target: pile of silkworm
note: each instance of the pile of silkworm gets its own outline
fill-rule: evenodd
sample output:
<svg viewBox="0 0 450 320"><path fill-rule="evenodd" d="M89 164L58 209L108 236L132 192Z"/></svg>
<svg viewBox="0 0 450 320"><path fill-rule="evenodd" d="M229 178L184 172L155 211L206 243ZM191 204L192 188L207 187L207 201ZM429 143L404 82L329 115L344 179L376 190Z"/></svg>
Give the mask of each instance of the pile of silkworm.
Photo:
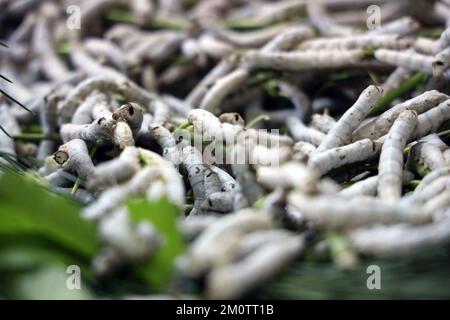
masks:
<svg viewBox="0 0 450 320"><path fill-rule="evenodd" d="M166 198L179 209L179 228L188 244L185 253L176 260L176 281L199 281L207 298L239 298L281 273L294 262L301 262L305 253L329 249L325 231L332 230L342 235L349 247L335 260L337 267L349 268L366 256L402 256L450 241L450 153L448 128L450 117L450 98L446 93L450 76L450 24L450 1L318 0L245 1L241 0L68 0L56 1L4 0L0 2L0 41L8 46L0 48L0 88L33 111L29 112L4 96L0 97L0 152L10 160L32 159L31 169L51 188L83 203L82 217L96 221L103 248L91 264L98 277L112 276L123 266L136 264L152 256L165 239L150 222L132 223L125 201L134 197L146 197L149 201ZM384 102L417 74L424 76L422 82ZM9 166L7 158L0 158L1 166Z"/></svg>

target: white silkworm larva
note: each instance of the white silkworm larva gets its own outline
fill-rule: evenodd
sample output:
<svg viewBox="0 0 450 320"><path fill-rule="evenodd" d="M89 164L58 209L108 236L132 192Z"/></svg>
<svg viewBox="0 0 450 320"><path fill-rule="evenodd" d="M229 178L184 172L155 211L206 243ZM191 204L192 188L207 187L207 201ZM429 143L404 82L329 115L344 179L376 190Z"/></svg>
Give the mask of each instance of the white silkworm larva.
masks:
<svg viewBox="0 0 450 320"><path fill-rule="evenodd" d="M188 174L188 178L193 192L194 200L194 212L198 212L202 204L205 199L204 173L205 169L201 153L195 148L191 146L187 146L182 149L183 162L183 166L185 167Z"/></svg>
<svg viewBox="0 0 450 320"><path fill-rule="evenodd" d="M450 119L450 99L441 103L437 106L419 115L418 118L416 131L413 136L419 138L424 136L429 133L437 130L446 120Z"/></svg>
<svg viewBox="0 0 450 320"><path fill-rule="evenodd" d="M218 79L224 76L230 72L236 65L238 61L238 55L231 55L221 60L214 68L212 68L209 72L194 88L188 95L185 100L188 104L193 105L199 105L206 92L208 91L208 87Z"/></svg>
<svg viewBox="0 0 450 320"><path fill-rule="evenodd" d="M439 38L435 47L434 53L436 53L440 52L444 50L450 46L450 28L448 28L442 32L440 38Z"/></svg>
<svg viewBox="0 0 450 320"><path fill-rule="evenodd" d="M299 141L294 144L293 149L294 153L293 156L293 160L304 162L307 162L308 160L316 151L317 150L315 146L307 142Z"/></svg>
<svg viewBox="0 0 450 320"><path fill-rule="evenodd" d="M41 105L39 116L42 129L42 132L46 134L56 133L58 127L56 122L58 102L61 100L61 96L58 94L52 94L47 97L45 103ZM52 153L56 149L55 146L56 145L55 141L45 140L39 144L39 148L37 156L37 159L42 160Z"/></svg>
<svg viewBox="0 0 450 320"><path fill-rule="evenodd" d="M73 139L59 147L58 151L55 152L53 156L54 160L65 170L70 170L76 172L79 177L84 180L87 180L94 170L94 166L89 154L86 144L83 140L79 139Z"/></svg>
<svg viewBox="0 0 450 320"><path fill-rule="evenodd" d="M361 181L355 183L349 187L346 188L339 192L340 195L346 197L353 198L351 197L362 196L376 196L377 192L378 178L378 176L373 176L368 178Z"/></svg>
<svg viewBox="0 0 450 320"><path fill-rule="evenodd" d="M0 126L10 135L20 134L20 127L15 118L11 113L9 107L5 104L0 104ZM15 158L16 154L14 141L3 132L3 130L0 130L0 151L10 155ZM7 163L7 160L0 156L0 164L3 164Z"/></svg>
<svg viewBox="0 0 450 320"><path fill-rule="evenodd" d="M232 264L220 266L212 270L207 279L207 286L208 296L213 299L228 299L237 298L250 289L259 283L267 281L290 263L301 253L304 246L304 240L299 237L294 236L284 239L279 239L262 246L254 251L242 260Z"/></svg>
<svg viewBox="0 0 450 320"><path fill-rule="evenodd" d="M294 162L289 162L277 167L260 166L257 170L257 178L260 183L273 189L279 187L288 188L292 187L307 193L313 193L316 191L318 180L316 173L302 164Z"/></svg>
<svg viewBox="0 0 450 320"><path fill-rule="evenodd" d="M360 49L355 49L351 50L337 50L303 51L281 52L266 52L258 51L246 53L243 64L251 69L271 69L285 71L302 71L309 70L333 68L350 66L362 60L364 56L364 50Z"/></svg>
<svg viewBox="0 0 450 320"><path fill-rule="evenodd" d="M332 117L326 114L315 114L311 116L311 127L312 127L324 133L325 134L327 134L336 123L336 120Z"/></svg>
<svg viewBox="0 0 450 320"><path fill-rule="evenodd" d="M296 141L305 142L309 143L315 146L319 146L323 141L325 139L326 135L320 131L306 126L297 118L291 117L287 119L287 125L291 134Z"/></svg>
<svg viewBox="0 0 450 320"><path fill-rule="evenodd" d="M138 104L133 102L130 102L123 105L116 110L112 114L112 118L117 121L123 121L127 123L132 131L134 136L136 136L138 132L141 127L143 119L143 112L141 108Z"/></svg>
<svg viewBox="0 0 450 320"><path fill-rule="evenodd" d="M379 35L375 36L365 34L367 35L356 35L349 37L327 38L322 38L307 40L300 44L297 50L345 50L370 47L375 49L380 48L405 49L411 45L412 39L402 38L397 35Z"/></svg>
<svg viewBox="0 0 450 320"><path fill-rule="evenodd" d="M324 151L328 149L344 145L350 142L354 131L374 107L381 97L382 95L382 90L378 87L371 85L363 91L357 100L341 117L336 124L328 133L320 145L317 151Z"/></svg>
<svg viewBox="0 0 450 320"><path fill-rule="evenodd" d="M267 52L274 51L283 51L288 50L292 48L297 44L301 42L306 39L313 37L314 33L309 27L301 26L296 26L289 29L277 35L264 46L262 47L261 51Z"/></svg>
<svg viewBox="0 0 450 320"><path fill-rule="evenodd" d="M139 152L141 159L145 162L147 166L156 168L159 173L157 182L155 180L147 191L146 195L148 199L155 199L157 200L164 197L170 200L172 204L174 204L180 208L183 208L185 201L185 191L182 177L178 171L173 165L173 164L166 160L158 154L147 149L139 148Z"/></svg>
<svg viewBox="0 0 450 320"><path fill-rule="evenodd" d="M64 102L60 105L59 110L60 115L59 120L60 123L64 123L70 120L80 103L83 102L88 95L95 90L108 93L114 92L122 94L127 101L134 101L150 109L151 100L152 101L156 98L154 94L146 91L129 80L110 78L103 76L95 76L87 79L78 84L78 86L69 94Z"/></svg>
<svg viewBox="0 0 450 320"><path fill-rule="evenodd" d="M392 205L375 198L369 197L361 198L361 197L349 199L348 197L333 195L322 195L314 197L306 196L298 192L291 192L288 196L288 203L301 212L307 220L313 222L319 226L341 229L349 229L370 224L407 222L415 224L429 222L431 218L428 214L423 212L420 207Z"/></svg>
<svg viewBox="0 0 450 320"><path fill-rule="evenodd" d="M414 49L418 52L427 55L432 55L435 51L436 46L437 48L438 41L433 39L421 37L418 37L415 41L413 45Z"/></svg>
<svg viewBox="0 0 450 320"><path fill-rule="evenodd" d="M306 6L309 19L310 19L313 25L319 29L322 34L330 36L349 36L356 33L355 29L351 27L340 25L328 14L327 9L323 3L313 2L307 2Z"/></svg>
<svg viewBox="0 0 450 320"><path fill-rule="evenodd" d="M382 147L380 157L378 171L379 176L377 190L378 196L385 201L389 203L394 202L400 198L402 194L403 155L403 151L409 138L413 132L417 124L417 113L414 111L408 110L401 113L392 126Z"/></svg>
<svg viewBox="0 0 450 320"><path fill-rule="evenodd" d="M140 169L139 158L139 151L134 147L126 147L117 158L102 163L96 166L92 174L88 177L88 181L87 185L90 190L94 190L116 185L129 179Z"/></svg>
<svg viewBox="0 0 450 320"><path fill-rule="evenodd" d="M182 232L183 236L189 239L194 239L212 225L212 224L217 222L220 216L210 215L203 215L201 216L193 216L186 219L180 220L178 225Z"/></svg>
<svg viewBox="0 0 450 320"><path fill-rule="evenodd" d="M142 261L142 260L150 257L161 242L160 236L152 225L146 221L142 221L135 225L130 221L129 214L125 208L119 208L109 215L100 220L99 227L99 234L104 243L114 248L122 256L132 261Z"/></svg>
<svg viewBox="0 0 450 320"><path fill-rule="evenodd" d="M409 78L410 78L413 72L412 71L402 67L397 67L389 76L380 87L383 89L383 92L387 92L392 90L397 87Z"/></svg>
<svg viewBox="0 0 450 320"><path fill-rule="evenodd" d="M388 226L378 226L368 229L360 229L354 231L348 235L352 247L359 252L366 254L370 254L378 256L398 256L410 254L420 249L428 248L448 242L450 238L450 218L443 221L439 221L423 226L411 226L403 224Z"/></svg>
<svg viewBox="0 0 450 320"><path fill-rule="evenodd" d="M449 147L435 134L431 134L419 140L417 144L416 144L411 147L410 157L407 161L417 161L422 164L431 171L437 170L447 166L447 164L442 151Z"/></svg>
<svg viewBox="0 0 450 320"><path fill-rule="evenodd" d="M424 72L428 74L432 74L432 66L433 58L432 56L428 56L408 50L404 51L396 51L388 49L377 49L374 54L376 59L383 62L397 66L400 66L411 70L415 70Z"/></svg>
<svg viewBox="0 0 450 320"><path fill-rule="evenodd" d="M229 54L233 52L234 48L232 45L224 41L222 41L209 34L204 34L199 37L198 42L199 47L203 53L213 58L219 59L224 58Z"/></svg>
<svg viewBox="0 0 450 320"><path fill-rule="evenodd" d="M340 167L344 165L366 160L373 157L378 153L378 149L375 143L367 138L344 146L330 149L313 154L309 159L307 166L316 171L320 176L326 174L332 169Z"/></svg>
<svg viewBox="0 0 450 320"><path fill-rule="evenodd" d="M247 79L249 75L248 71L244 69L238 69L217 80L215 83L208 91L205 95L198 108L211 111L215 111L219 107L226 95L240 87Z"/></svg>
<svg viewBox="0 0 450 320"><path fill-rule="evenodd" d="M437 178L425 186L423 186L418 191L417 189L411 194L405 196L399 201L405 205L414 204L422 204L431 198L449 188L450 184L450 179L448 175Z"/></svg>
<svg viewBox="0 0 450 320"><path fill-rule="evenodd" d="M180 150L177 146L176 140L170 131L166 128L159 124L153 123L149 125L149 131L152 137L157 141L160 146L162 150L162 154L164 158L176 165L180 163Z"/></svg>
<svg viewBox="0 0 450 320"><path fill-rule="evenodd" d="M73 139L81 139L88 142L95 142L99 140L106 142L112 142L116 121L111 118L100 118L95 120L90 124L86 125L70 124L65 124L61 126L60 132L62 140L65 142L69 141Z"/></svg>
<svg viewBox="0 0 450 320"><path fill-rule="evenodd" d="M422 190L427 186L438 178L450 175L450 167L449 166L429 172L420 182L418 186L416 187L415 192L418 192Z"/></svg>
<svg viewBox="0 0 450 320"><path fill-rule="evenodd" d="M187 254L177 261L177 267L184 273L190 276L194 277L198 276L207 271L216 264L225 258L222 256L227 255L227 249L238 240L241 236L257 230L263 230L272 228L272 222L270 216L250 209L244 209L227 215L213 223L201 234L197 237L189 248Z"/></svg>
<svg viewBox="0 0 450 320"><path fill-rule="evenodd" d="M123 184L105 190L100 196L97 201L93 203L89 206L83 209L82 214L85 217L91 219L98 219L115 209L122 204L124 200L132 196L136 196L145 193L146 190L155 178L159 176L158 170L156 168L146 167L137 172L130 180Z"/></svg>
<svg viewBox="0 0 450 320"><path fill-rule="evenodd" d="M237 32L228 30L213 26L211 31L215 36L232 44L239 47L260 47L279 34L292 26L293 25L279 24L258 30L245 32Z"/></svg>
<svg viewBox="0 0 450 320"><path fill-rule="evenodd" d="M108 100L107 96L103 93L94 91L91 95L88 96L84 102L82 102L76 110L72 117L71 124L87 124L91 123L94 119L92 116L92 112L96 104L101 103L106 103Z"/></svg>
<svg viewBox="0 0 450 320"><path fill-rule="evenodd" d="M448 99L448 96L435 90L429 90L418 96L394 106L377 117L358 128L353 134L353 141L359 140L364 138L368 138L375 140L381 137L387 133L398 116L401 113L406 110L413 110L419 114L423 113L433 108L442 102Z"/></svg>

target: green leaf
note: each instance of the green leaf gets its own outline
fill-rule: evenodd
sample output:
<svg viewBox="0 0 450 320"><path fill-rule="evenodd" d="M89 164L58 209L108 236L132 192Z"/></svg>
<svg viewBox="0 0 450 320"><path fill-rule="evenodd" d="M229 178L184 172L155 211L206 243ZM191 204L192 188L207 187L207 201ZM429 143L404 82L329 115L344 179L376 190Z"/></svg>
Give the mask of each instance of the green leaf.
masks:
<svg viewBox="0 0 450 320"><path fill-rule="evenodd" d="M32 180L10 172L3 172L0 176L0 236L14 236L17 240L22 236L36 236L51 241L81 257L90 258L97 252L99 242L93 222L85 220L80 217L80 206L68 199L50 192Z"/></svg>
<svg viewBox="0 0 450 320"><path fill-rule="evenodd" d="M154 288L164 288L169 282L172 276L174 269L174 264L175 258L183 252L185 245L182 236L177 227L177 218L179 214L179 209L167 199L163 198L158 201L150 202L145 199L138 198L128 201L128 207L132 222L146 221L150 222L164 238L163 243L152 257L146 263L136 266L136 272Z"/></svg>

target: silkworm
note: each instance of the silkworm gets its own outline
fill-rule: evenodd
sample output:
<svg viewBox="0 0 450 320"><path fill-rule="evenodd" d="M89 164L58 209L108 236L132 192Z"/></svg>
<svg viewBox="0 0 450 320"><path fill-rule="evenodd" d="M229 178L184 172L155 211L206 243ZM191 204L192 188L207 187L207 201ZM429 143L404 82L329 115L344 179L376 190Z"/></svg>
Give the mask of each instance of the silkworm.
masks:
<svg viewBox="0 0 450 320"><path fill-rule="evenodd" d="M51 28L49 23L53 17L47 16L51 13L47 11L54 9L52 4L47 3L46 5L42 6L42 12L35 23L32 41L33 50L37 53L41 65L41 69L48 78L53 81L59 81L66 78L68 70L57 54L53 44Z"/></svg>
<svg viewBox="0 0 450 320"><path fill-rule="evenodd" d="M306 39L311 38L314 34L312 30L308 27L299 25L301 26L294 26L279 34L272 39L260 49L264 52L282 51L286 51L294 47L299 43Z"/></svg>
<svg viewBox="0 0 450 320"><path fill-rule="evenodd" d="M86 144L83 140L79 139L73 139L68 142L60 146L53 156L54 160L65 170L70 170L76 173L82 180L86 181L89 176L91 175L94 170L94 166L88 151Z"/></svg>
<svg viewBox="0 0 450 320"><path fill-rule="evenodd" d="M229 214L220 219L215 222L196 238L185 255L177 261L177 267L182 273L192 277L196 277L206 272L223 261L231 260L229 255L234 253L229 249L237 244L237 240L243 235L247 234L253 231L268 229L273 225L270 216L256 212L251 209L244 209L233 213Z"/></svg>
<svg viewBox="0 0 450 320"><path fill-rule="evenodd" d="M277 167L260 166L257 170L257 178L260 183L273 189L277 187L292 188L292 187L307 193L314 193L317 187L318 177L314 171L299 163L289 162Z"/></svg>
<svg viewBox="0 0 450 320"><path fill-rule="evenodd" d="M253 70L258 69L266 69L268 68L276 70L298 72L308 70L317 70L330 68L347 67L361 61L364 55L364 50L360 49L354 49L350 50L337 50L303 51L281 52L263 52L259 51L247 53L244 57L243 65Z"/></svg>
<svg viewBox="0 0 450 320"><path fill-rule="evenodd" d="M399 202L406 205L415 204L422 204L429 199L438 194L449 188L450 180L448 176L443 176L436 179L416 190L411 194L404 196Z"/></svg>
<svg viewBox="0 0 450 320"><path fill-rule="evenodd" d="M208 296L213 299L224 299L240 297L245 292L257 284L268 280L296 258L302 251L304 244L303 239L298 237L293 236L289 238L273 241L257 249L241 261L235 263L214 268L208 276L207 281L207 288Z"/></svg>
<svg viewBox="0 0 450 320"><path fill-rule="evenodd" d="M419 114L423 113L433 108L442 102L448 99L448 96L435 90L429 90L418 96L398 104L394 106L377 117L358 128L353 134L353 141L359 140L364 138L368 138L375 140L386 134L389 130L399 114L406 110L413 110Z"/></svg>
<svg viewBox="0 0 450 320"><path fill-rule="evenodd" d="M143 113L142 109L138 104L133 102L130 102L123 105L113 112L112 115L113 120L120 122L122 121L128 124L133 133L134 136L136 136L142 124L143 118Z"/></svg>
<svg viewBox="0 0 450 320"><path fill-rule="evenodd" d="M420 71L424 72L428 74L432 74L432 66L433 58L432 56L428 56L408 50L404 51L396 51L388 49L377 49L374 54L376 59L383 62L397 66L400 66L412 70Z"/></svg>
<svg viewBox="0 0 450 320"><path fill-rule="evenodd" d="M436 50L437 44L438 46L438 41L436 40L431 39L422 37L418 37L415 41L413 45L414 49L418 52L427 55L433 55L433 54Z"/></svg>
<svg viewBox="0 0 450 320"><path fill-rule="evenodd" d="M435 56L432 62L432 72L434 77L439 80L442 80L445 71L449 69L450 65L450 48L448 48L444 50L435 55Z"/></svg>
<svg viewBox="0 0 450 320"><path fill-rule="evenodd" d="M428 214L423 212L420 207L412 206L408 206L392 205L375 198L369 197L362 198L360 197L350 199L346 197L334 195L322 195L313 197L304 195L298 192L291 192L288 196L288 203L300 211L304 216L308 220L319 226L340 229L349 229L366 225L381 223L389 224L403 222L407 222L413 224L417 224L429 222L431 218Z"/></svg>
<svg viewBox="0 0 450 320"><path fill-rule="evenodd" d="M319 29L322 34L330 36L348 36L356 33L354 29L350 27L337 24L329 14L327 13L326 8L322 3L316 3L308 2L306 5L308 16L311 21L313 25Z"/></svg>
<svg viewBox="0 0 450 320"><path fill-rule="evenodd" d="M446 167L446 161L444 157L443 152L448 146L435 134L431 134L419 140L415 145L411 147L410 157L409 157L408 161L416 161L422 164L431 171Z"/></svg>
<svg viewBox="0 0 450 320"><path fill-rule="evenodd" d="M434 50L434 53L436 53L440 52L444 50L450 46L450 28L446 28L441 34L438 40Z"/></svg>
<svg viewBox="0 0 450 320"><path fill-rule="evenodd" d="M10 110L6 104L0 104L0 125L3 130L0 130L0 151L10 155L15 159L16 153L14 145L14 141L9 137L8 137L4 131L6 131L9 135L20 134L21 130L20 127L15 118L11 113ZM8 162L2 157L0 157L0 164L5 164Z"/></svg>
<svg viewBox="0 0 450 320"><path fill-rule="evenodd" d="M95 91L87 97L85 101L81 103L79 107L76 110L72 117L71 124L87 124L91 123L94 119L92 115L95 105L102 103L107 103L108 99L104 93Z"/></svg>
<svg viewBox="0 0 450 320"><path fill-rule="evenodd" d="M224 41L222 41L209 34L204 34L199 37L198 41L198 45L202 52L207 55L215 59L226 58L227 55L232 53L234 48L232 45Z"/></svg>
<svg viewBox="0 0 450 320"><path fill-rule="evenodd" d="M46 134L56 133L58 129L58 126L56 122L57 116L57 110L58 104L62 97L57 93L47 96L46 101L42 106L39 114L40 122L42 128L42 132ZM39 144L37 159L42 160L52 153L56 149L56 145L55 141L45 140Z"/></svg>
<svg viewBox="0 0 450 320"><path fill-rule="evenodd" d="M303 162L307 162L310 157L316 152L317 148L313 145L307 142L299 141L298 140L293 147L294 154L293 155L293 160L295 160Z"/></svg>
<svg viewBox="0 0 450 320"><path fill-rule="evenodd" d="M319 176L323 175L327 173L332 169L340 167L344 165L366 160L375 156L379 150L379 149L374 142L368 139L365 139L340 147L333 148L311 155L308 161L308 167L316 171Z"/></svg>
<svg viewBox="0 0 450 320"><path fill-rule="evenodd" d="M158 170L156 168L146 167L137 172L131 179L124 183L105 190L100 196L97 201L86 207L82 211L83 216L89 219L98 219L120 206L127 198L144 194L147 189L152 182L152 180L159 176Z"/></svg>
<svg viewBox="0 0 450 320"><path fill-rule="evenodd" d="M141 221L134 226L130 220L129 214L125 208L120 208L115 210L109 215L100 220L99 227L99 234L104 243L116 250L118 254L130 261L142 261L149 258L161 244L161 237L152 225L146 221Z"/></svg>
<svg viewBox="0 0 450 320"><path fill-rule="evenodd" d="M367 35L373 36L384 35L395 34L403 36L412 34L416 32L420 28L420 24L413 18L407 16L402 18L391 21L383 24L374 30L369 31Z"/></svg>
<svg viewBox="0 0 450 320"><path fill-rule="evenodd" d="M87 185L88 189L93 190L114 186L131 178L140 168L139 159L139 151L134 147L125 147L119 156L120 157L101 163L95 167L92 173L88 178Z"/></svg>
<svg viewBox="0 0 450 320"><path fill-rule="evenodd" d="M377 190L378 196L385 201L391 203L399 199L402 194L403 153L406 143L413 132L417 124L417 115L414 111L408 110L401 113L394 123L382 147L380 157L378 169L378 174L379 176Z"/></svg>
<svg viewBox="0 0 450 320"><path fill-rule="evenodd" d="M403 224L388 226L376 226L372 228L356 230L349 234L349 239L353 248L362 253L380 256L398 256L410 254L418 250L421 250L446 243L450 237L450 219L447 218L442 221L438 221L428 225L422 226L411 226Z"/></svg>
<svg viewBox="0 0 450 320"><path fill-rule="evenodd" d="M89 38L83 41L83 47L89 54L106 61L111 65L122 71L126 70L124 54L119 47L110 41L96 38Z"/></svg>
<svg viewBox="0 0 450 320"><path fill-rule="evenodd" d="M157 169L158 173L157 179L153 179L152 183L146 192L146 196L148 199L157 201L162 198L166 198L174 205L180 209L184 207L185 201L185 190L182 178L181 176L174 166L163 158L158 154L147 149L139 148L140 159L149 167Z"/></svg>
<svg viewBox="0 0 450 320"><path fill-rule="evenodd" d="M243 69L237 69L229 74L217 80L213 86L209 90L205 95L199 106L200 109L211 111L216 111L216 110L222 102L226 95L235 90L242 85L244 81L248 78L248 71Z"/></svg>
<svg viewBox="0 0 450 320"><path fill-rule="evenodd" d="M94 77L91 77L83 81L68 95L59 108L59 123L67 123L73 115L80 103L84 101L87 96L96 90L106 93L110 93L114 92L122 94L127 101L133 101L147 108L150 108L151 101L153 101L156 97L152 94L139 87L134 83L129 80L109 78L104 76L98 76ZM154 111L150 109L147 111Z"/></svg>
<svg viewBox="0 0 450 320"><path fill-rule="evenodd" d="M181 150L177 146L176 140L170 131L160 124L153 123L149 125L149 130L150 134L158 143L162 149L162 153L164 158L169 161L176 165L180 163L181 159L180 158L180 154Z"/></svg>
<svg viewBox="0 0 450 320"><path fill-rule="evenodd" d="M415 192L418 192L422 190L438 178L445 176L450 175L450 167L446 166L448 167L441 168L434 171L429 172L421 181L417 187L416 186Z"/></svg>
<svg viewBox="0 0 450 320"><path fill-rule="evenodd" d="M218 38L227 42L235 46L242 47L258 47L263 45L271 39L282 32L291 27L291 25L281 24L272 26L259 30L244 32L237 32L229 30L224 29L216 25L209 24L207 28Z"/></svg>
<svg viewBox="0 0 450 320"><path fill-rule="evenodd" d="M99 140L112 143L114 139L113 137L116 121L111 118L100 118L95 120L90 124L86 125L70 124L70 123L62 125L60 131L61 137L64 142L67 142L73 139L81 139L87 142L93 143Z"/></svg>
<svg viewBox="0 0 450 320"><path fill-rule="evenodd" d="M315 146L319 146L325 139L326 135L320 131L306 126L298 119L293 117L287 119L287 125L290 132L296 141L305 142L309 143Z"/></svg>
<svg viewBox="0 0 450 320"><path fill-rule="evenodd" d="M407 38L403 38L398 35L393 35L389 34L385 35L375 35L365 34L363 35L356 35L349 37L322 38L306 40L299 45L298 50L346 50L371 47L375 49L379 48L398 49L403 49L407 48L412 44L412 40Z"/></svg>
<svg viewBox="0 0 450 320"><path fill-rule="evenodd" d="M205 194L204 177L205 167L203 164L202 155L198 150L191 146L187 146L182 149L183 164L188 174L188 178L193 192L194 200L194 212L198 213L202 212L200 208L202 204L206 197Z"/></svg>
<svg viewBox="0 0 450 320"><path fill-rule="evenodd" d="M381 97L383 91L378 87L371 85L362 92L358 99L341 117L336 124L328 133L318 148L318 151L324 151L331 148L344 145L351 141L351 138L354 131L360 124L367 115L375 106Z"/></svg>
<svg viewBox="0 0 450 320"><path fill-rule="evenodd" d="M311 127L312 127L324 133L325 134L327 134L336 123L336 120L332 117L326 114L315 114L311 116Z"/></svg>
<svg viewBox="0 0 450 320"><path fill-rule="evenodd" d="M450 100L445 100L447 101L442 102L437 106L423 113L418 116L418 122L416 130L413 137L422 137L429 133L438 129L446 120L450 119Z"/></svg>
<svg viewBox="0 0 450 320"><path fill-rule="evenodd" d="M383 90L383 92L387 92L392 90L398 86L409 78L410 78L413 72L403 67L397 67L389 76L381 86Z"/></svg>

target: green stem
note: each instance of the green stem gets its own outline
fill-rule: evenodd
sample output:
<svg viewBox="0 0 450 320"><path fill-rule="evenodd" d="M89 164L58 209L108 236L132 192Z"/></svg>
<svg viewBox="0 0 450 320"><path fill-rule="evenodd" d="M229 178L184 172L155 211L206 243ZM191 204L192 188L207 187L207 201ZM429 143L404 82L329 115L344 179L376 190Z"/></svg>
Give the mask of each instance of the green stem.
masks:
<svg viewBox="0 0 450 320"><path fill-rule="evenodd" d="M187 28L187 24L184 20L172 19L152 19L145 25L152 29L163 29L184 30ZM117 22L135 24L138 22L132 12L122 9L114 8L107 11L105 15L106 19L113 22Z"/></svg>
<svg viewBox="0 0 450 320"><path fill-rule="evenodd" d="M52 140L57 141L60 139L58 134L52 134L32 133L23 133L21 134L12 136L12 139L17 140L35 141L48 140Z"/></svg>
<svg viewBox="0 0 450 320"><path fill-rule="evenodd" d="M371 112L369 116L377 115L383 112L388 109L389 105L396 99L400 97L409 92L421 84L428 78L427 74L421 72L417 72L412 76L397 87L389 91L383 96L375 107Z"/></svg>

